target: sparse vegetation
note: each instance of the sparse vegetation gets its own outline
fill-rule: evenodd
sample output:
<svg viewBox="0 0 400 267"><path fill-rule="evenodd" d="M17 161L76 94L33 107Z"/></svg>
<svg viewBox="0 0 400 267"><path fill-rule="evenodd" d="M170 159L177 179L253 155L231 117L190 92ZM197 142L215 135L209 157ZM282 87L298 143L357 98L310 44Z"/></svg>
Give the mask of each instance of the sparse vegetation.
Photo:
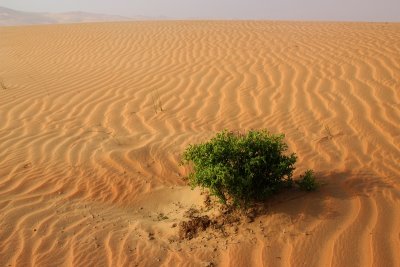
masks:
<svg viewBox="0 0 400 267"><path fill-rule="evenodd" d="M158 111L162 112L164 111L160 95L159 94L158 90L153 90L152 95L153 108L156 114L158 113Z"/></svg>
<svg viewBox="0 0 400 267"><path fill-rule="evenodd" d="M334 136L331 131L330 127L327 125L325 125L324 127L325 129L325 133L326 131L327 137L328 139L332 139Z"/></svg>
<svg viewBox="0 0 400 267"><path fill-rule="evenodd" d="M314 172L311 170L307 170L304 175L300 176L300 179L296 181L296 183L299 187L301 189L307 191L313 191L317 189L318 187L318 183L316 182Z"/></svg>
<svg viewBox="0 0 400 267"><path fill-rule="evenodd" d="M212 205L220 210L220 214L210 216L192 208L185 213L188 220L179 223L179 239L191 239L209 228L220 233L225 237L230 233L237 233L240 222L253 223L258 214L265 212L260 202L282 189L297 185L301 190L310 191L316 190L319 184L316 182L313 170L308 170L297 180L293 180L292 176L297 157L294 153L288 153L288 146L283 140L284 134L272 134L265 130L252 130L247 132L236 132L224 130L210 140L203 143L188 146L182 155L182 164L192 164L192 171L187 178L192 187L199 186L208 189L204 201L207 212L212 204L209 194L216 196L220 201L222 205Z"/></svg>
<svg viewBox="0 0 400 267"><path fill-rule="evenodd" d="M296 158L295 153L287 153L288 146L283 140L284 134L272 134L265 130L252 130L246 133L235 132L225 130L218 133L209 141L187 147L182 156L182 164L192 164L193 170L187 178L192 187L198 186L209 189L211 194L215 196L224 204L245 207L250 203L261 201L284 188L291 187L293 183L292 174L295 168ZM302 190L311 191L316 189L318 185L312 170L307 170L304 175L300 176L300 180L295 182Z"/></svg>
<svg viewBox="0 0 400 267"><path fill-rule="evenodd" d="M193 163L193 170L188 177L189 182L192 187L201 186L209 189L211 194L217 197L221 202L225 204L229 201L236 206L245 206L250 202L261 201L285 187L289 187L293 184L292 173L295 168L296 157L295 153L287 154L287 145L283 142L284 134L274 135L265 130L258 131L253 129L247 133L235 132L224 130L209 141L204 143L189 146L183 153L182 160L183 164Z"/></svg>
<svg viewBox="0 0 400 267"><path fill-rule="evenodd" d="M7 88L3 80L1 78L0 81L0 87L4 90L8 89Z"/></svg>

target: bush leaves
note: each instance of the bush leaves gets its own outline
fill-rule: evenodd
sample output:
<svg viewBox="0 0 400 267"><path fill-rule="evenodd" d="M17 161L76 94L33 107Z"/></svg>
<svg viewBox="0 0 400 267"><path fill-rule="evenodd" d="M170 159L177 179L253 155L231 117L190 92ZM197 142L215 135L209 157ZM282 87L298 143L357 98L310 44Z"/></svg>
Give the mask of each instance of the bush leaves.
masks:
<svg viewBox="0 0 400 267"><path fill-rule="evenodd" d="M207 142L189 146L184 152L182 156L182 164L193 164L193 170L189 175L188 179L192 187L199 186L210 189L211 193L220 199L220 201L226 204L227 199L232 199L235 205L244 205L249 202L262 200L286 186L291 186L293 182L292 175L296 158L296 154L286 154L288 146L283 142L284 134L272 134L265 130L252 130L247 133L242 133L224 130Z"/></svg>

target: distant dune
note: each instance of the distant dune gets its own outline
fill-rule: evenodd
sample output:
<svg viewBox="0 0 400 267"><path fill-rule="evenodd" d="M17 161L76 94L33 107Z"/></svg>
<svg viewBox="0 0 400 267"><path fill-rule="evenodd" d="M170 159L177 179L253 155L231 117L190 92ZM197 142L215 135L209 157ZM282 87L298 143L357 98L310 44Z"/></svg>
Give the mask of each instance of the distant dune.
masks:
<svg viewBox="0 0 400 267"><path fill-rule="evenodd" d="M112 21L125 21L132 20L134 19L120 16L79 12L55 13L37 13L17 11L9 8L0 7L0 26L30 25L43 24L73 23L93 22Z"/></svg>
<svg viewBox="0 0 400 267"><path fill-rule="evenodd" d="M400 266L400 24L384 23L344 23L233 21L150 21L11 27L0 27L0 266L212 266L211 261L218 266L322 266ZM314 169L322 188L309 194L293 190L272 198L266 202L266 211L253 221L232 222L235 226L208 230L192 240L179 240L175 226L184 219L184 212L192 207L201 207L203 197L198 190L192 191L181 178L188 174L188 169L179 166L180 154L188 144L205 141L224 128L234 130L259 129L266 128L275 133L285 133L289 149L297 153L298 160L295 179L308 168ZM18 13L20 23L46 22L51 23L60 19ZM76 21L75 16L65 15L64 21Z"/></svg>

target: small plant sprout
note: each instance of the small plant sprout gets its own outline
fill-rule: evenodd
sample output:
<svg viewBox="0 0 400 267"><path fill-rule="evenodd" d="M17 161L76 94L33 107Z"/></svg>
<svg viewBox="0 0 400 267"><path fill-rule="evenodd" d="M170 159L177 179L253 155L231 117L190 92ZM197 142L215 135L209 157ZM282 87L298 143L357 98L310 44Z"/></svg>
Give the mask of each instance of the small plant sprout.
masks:
<svg viewBox="0 0 400 267"><path fill-rule="evenodd" d="M160 95L159 94L158 90L153 90L152 95L152 97L153 107L156 114L158 113L158 111L162 112L164 111Z"/></svg>
<svg viewBox="0 0 400 267"><path fill-rule="evenodd" d="M334 136L331 131L330 127L327 125L324 126L325 130L325 131L327 135L328 139L332 139Z"/></svg>
<svg viewBox="0 0 400 267"><path fill-rule="evenodd" d="M8 89L7 88L3 80L1 78L0 81L0 87L4 90Z"/></svg>
<svg viewBox="0 0 400 267"><path fill-rule="evenodd" d="M318 187L318 183L316 182L314 173L312 170L308 170L303 174L305 175L301 175L299 180L296 181L297 186L298 185L301 190L308 191L313 191L317 189Z"/></svg>

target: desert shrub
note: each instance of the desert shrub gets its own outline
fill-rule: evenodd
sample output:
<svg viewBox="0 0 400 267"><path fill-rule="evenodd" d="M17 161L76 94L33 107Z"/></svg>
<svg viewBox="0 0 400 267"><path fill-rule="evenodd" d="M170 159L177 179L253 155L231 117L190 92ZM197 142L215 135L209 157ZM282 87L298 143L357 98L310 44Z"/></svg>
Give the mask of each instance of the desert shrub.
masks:
<svg viewBox="0 0 400 267"><path fill-rule="evenodd" d="M296 183L299 187L301 189L307 191L313 191L317 189L318 185L317 181L316 183L314 172L311 170L307 170L304 175L301 175L299 180L296 181Z"/></svg>
<svg viewBox="0 0 400 267"><path fill-rule="evenodd" d="M226 204L228 199L233 201L233 204L238 205L246 204L250 202L263 200L284 187L292 185L292 173L295 168L296 157L295 153L289 154L286 153L288 146L283 142L284 134L274 135L265 130L252 130L245 133L234 132L225 130L218 133L209 141L187 147L182 156L183 165L191 163L193 167L193 171L189 174L188 179L192 187L200 186L209 189L212 194L219 198L222 202Z"/></svg>

